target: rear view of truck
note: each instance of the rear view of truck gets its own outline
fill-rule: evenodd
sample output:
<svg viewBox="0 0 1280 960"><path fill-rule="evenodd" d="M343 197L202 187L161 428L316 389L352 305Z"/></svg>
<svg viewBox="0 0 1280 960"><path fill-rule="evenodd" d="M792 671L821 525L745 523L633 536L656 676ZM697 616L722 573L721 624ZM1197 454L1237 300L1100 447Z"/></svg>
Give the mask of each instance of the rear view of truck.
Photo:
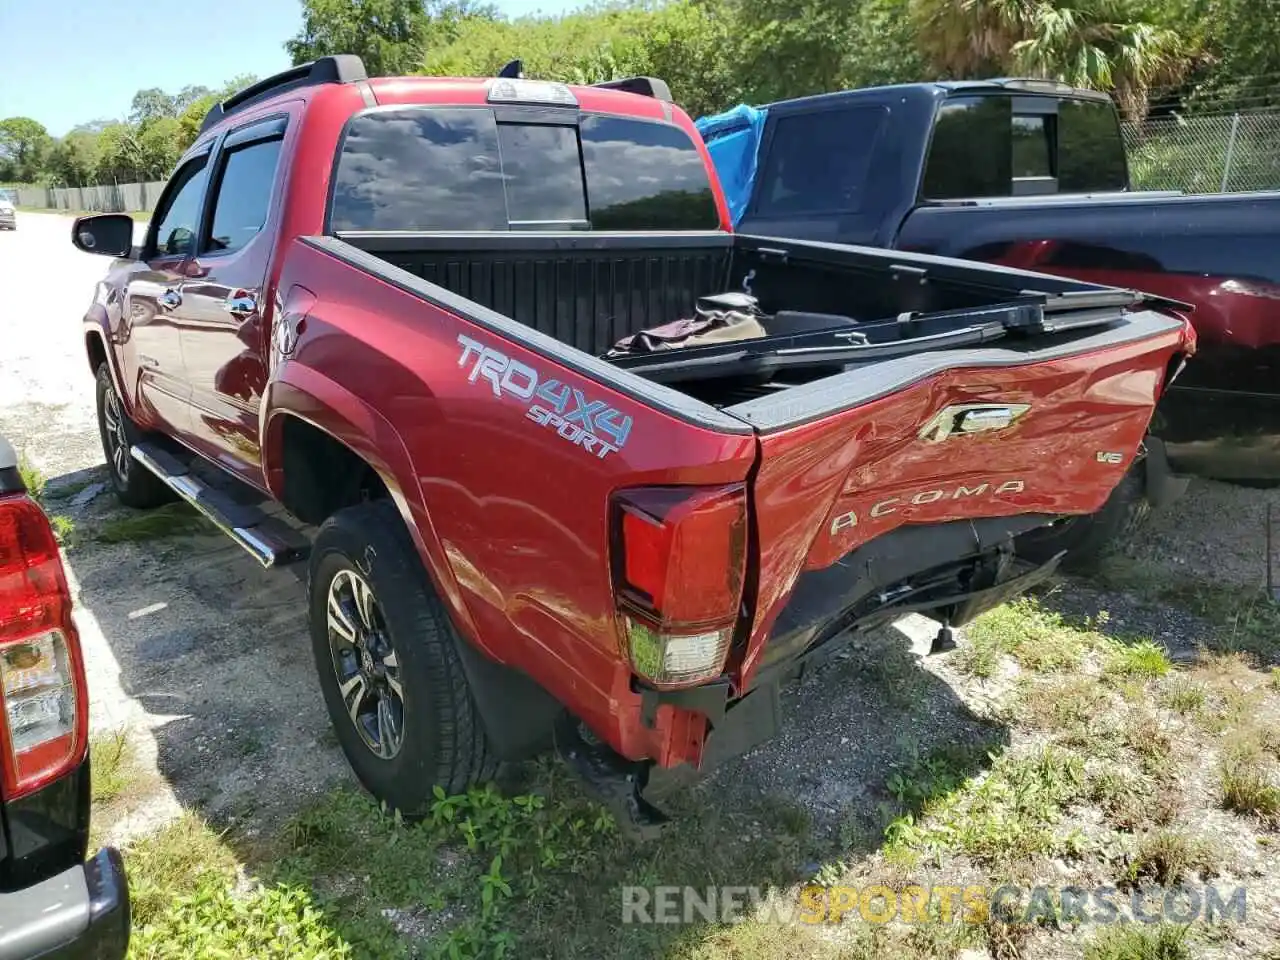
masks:
<svg viewBox="0 0 1280 960"><path fill-rule="evenodd" d="M231 388L226 370L262 371L259 410L238 395L234 422L186 411L183 444L319 528L309 555L310 626L319 678L340 741L360 779L381 799L411 815L427 809L436 785L457 792L554 741L567 760L630 823L660 821L643 796L671 772L703 771L769 737L779 724L778 687L818 653L907 611L927 611L952 626L1051 575L1057 560L1019 557L1018 535L1100 507L1134 460L1158 396L1193 345L1187 324L1165 305L1124 290L932 257L734 234L704 147L661 83L642 79L584 88L519 80L366 79L356 60L289 73L292 118L283 122L266 80L250 102L210 118L210 145L223 124L247 128L209 161L266 143L294 173L262 219L263 287L249 296L244 272L221 280L217 252L205 262L243 328L237 339L186 328L189 390L207 404ZM131 395L124 400L135 461L203 510L215 503L163 441L164 423ZM221 524L265 563L283 562L254 516L233 506Z"/></svg>
<svg viewBox="0 0 1280 960"><path fill-rule="evenodd" d="M940 650L957 624L1050 576L1060 558L1020 558L1017 537L1068 516L1096 512L1136 458L1156 400L1192 344L1186 323L1163 304L1126 291L931 257L740 235L718 228L712 183L689 126L626 118L649 103L558 86L531 93L561 102L493 108L496 120L421 103L386 106L353 120L340 151L327 235L299 238L286 253L284 277L314 295L305 336L280 374L334 358L332 334L361 341L341 354L345 383L430 383L433 399L413 422L396 416L444 562L441 578L457 582L461 629L473 645L549 693L561 751L609 797L673 768L706 768L771 736L778 722L777 688L812 656L907 611L926 611L941 619ZM451 206L408 198L401 189L436 144L469 139L473 158L535 141L522 125L537 122L537 140L558 146L556 158L525 155L491 204L468 192L465 211L485 232L448 232ZM670 335L717 311L738 312L751 334ZM533 200L520 181L534 165L557 170L545 189ZM521 713L521 741L541 727ZM495 709L485 723L491 731L508 724ZM592 746L577 735L577 720L594 734ZM365 161L375 143L387 162Z"/></svg>

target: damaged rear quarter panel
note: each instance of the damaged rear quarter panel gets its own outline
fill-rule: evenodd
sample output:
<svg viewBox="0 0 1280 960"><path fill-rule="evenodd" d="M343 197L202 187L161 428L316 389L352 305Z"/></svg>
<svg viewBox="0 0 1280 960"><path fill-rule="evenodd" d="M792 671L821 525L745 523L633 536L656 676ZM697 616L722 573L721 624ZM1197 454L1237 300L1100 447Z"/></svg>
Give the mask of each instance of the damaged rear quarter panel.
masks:
<svg viewBox="0 0 1280 960"><path fill-rule="evenodd" d="M752 492L760 547L760 583L751 636L741 672L746 683L795 581L804 571L829 567L860 545L905 524L925 524L1027 513L1088 514L1100 508L1136 456L1160 391L1167 362L1183 341L1173 333L1107 349L1014 366L971 367L949 370L868 403L800 426L770 432L761 437L762 460ZM1029 409L1005 428L974 434L957 433L938 443L921 439L920 429L941 410L952 404L1027 404Z"/></svg>

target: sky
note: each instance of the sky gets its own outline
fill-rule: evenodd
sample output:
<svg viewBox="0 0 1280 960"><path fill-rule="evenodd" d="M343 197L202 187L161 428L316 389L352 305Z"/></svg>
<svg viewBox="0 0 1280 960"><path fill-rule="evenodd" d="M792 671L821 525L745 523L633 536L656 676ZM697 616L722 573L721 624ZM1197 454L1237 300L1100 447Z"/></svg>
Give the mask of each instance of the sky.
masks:
<svg viewBox="0 0 1280 960"><path fill-rule="evenodd" d="M39 121L56 137L83 122L126 117L135 91L156 87L172 93L189 84L217 88L236 75L247 73L265 76L290 66L282 43L297 32L301 23L300 0L200 0L162 4L147 0L110 3L105 0L0 0L0 119L23 115ZM572 0L499 0L498 7L510 17L536 12L556 13L580 5Z"/></svg>

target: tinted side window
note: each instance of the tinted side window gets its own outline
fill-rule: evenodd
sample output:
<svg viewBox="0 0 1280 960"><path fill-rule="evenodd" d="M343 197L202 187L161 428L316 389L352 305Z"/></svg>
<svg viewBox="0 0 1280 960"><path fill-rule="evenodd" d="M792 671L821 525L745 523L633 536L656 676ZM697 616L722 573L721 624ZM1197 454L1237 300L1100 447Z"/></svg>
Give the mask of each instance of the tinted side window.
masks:
<svg viewBox="0 0 1280 960"><path fill-rule="evenodd" d="M1006 97L958 97L941 105L935 124L922 185L922 194L927 199L988 198L1010 195L1012 173L1010 139L1012 116L1010 100Z"/></svg>
<svg viewBox="0 0 1280 960"><path fill-rule="evenodd" d="M780 118L777 122L762 177L763 189L756 211L757 215L778 217L827 212L854 213L862 208L871 160L886 113L881 107L856 107L845 110L823 111Z"/></svg>
<svg viewBox="0 0 1280 960"><path fill-rule="evenodd" d="M380 111L355 118L348 131L337 168L331 211L331 228L337 230L465 231L470 230L507 230L508 221L499 154L497 125L491 110L458 108Z"/></svg>
<svg viewBox="0 0 1280 960"><path fill-rule="evenodd" d="M212 251L227 251L240 249L262 229L268 213L282 140L277 139L253 143L229 152L224 159L214 207L212 228L205 249Z"/></svg>
<svg viewBox="0 0 1280 960"><path fill-rule="evenodd" d="M586 207L576 128L571 126L516 124L498 124L498 143L501 153L501 169L506 193L507 217L512 225L570 223L586 224Z"/></svg>
<svg viewBox="0 0 1280 960"><path fill-rule="evenodd" d="M705 164L691 138L680 129L671 125L600 116L587 116L581 123L581 142L593 228L605 230L660 230L713 229L719 227L719 217Z"/></svg>
<svg viewBox="0 0 1280 960"><path fill-rule="evenodd" d="M165 199L165 205L156 213L156 254L160 256L186 255L193 253L207 174L207 157L201 157L190 162L179 170L171 181L170 192Z"/></svg>
<svg viewBox="0 0 1280 960"><path fill-rule="evenodd" d="M1124 148L1116 112L1110 102L1063 100L1059 102L1058 137L1059 189L1063 192L1078 192L1124 190L1127 186Z"/></svg>

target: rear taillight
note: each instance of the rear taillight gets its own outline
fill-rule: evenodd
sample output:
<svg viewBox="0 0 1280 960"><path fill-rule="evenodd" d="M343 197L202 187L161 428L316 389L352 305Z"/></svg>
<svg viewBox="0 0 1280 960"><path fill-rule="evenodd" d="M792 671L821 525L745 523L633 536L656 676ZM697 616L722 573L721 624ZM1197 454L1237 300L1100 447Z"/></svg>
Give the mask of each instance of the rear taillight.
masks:
<svg viewBox="0 0 1280 960"><path fill-rule="evenodd" d="M613 535L613 574L623 640L635 672L656 687L677 687L698 683L720 675L733 638L741 603L747 551L747 504L744 484L719 487L652 487L624 491L614 496L612 513Z"/></svg>
<svg viewBox="0 0 1280 960"><path fill-rule="evenodd" d="M10 800L31 793L77 766L83 760L87 739L87 690L78 637L71 617L72 603L55 536L43 510L25 495L0 496L0 698L5 706L0 722L0 758L5 798Z"/></svg>

